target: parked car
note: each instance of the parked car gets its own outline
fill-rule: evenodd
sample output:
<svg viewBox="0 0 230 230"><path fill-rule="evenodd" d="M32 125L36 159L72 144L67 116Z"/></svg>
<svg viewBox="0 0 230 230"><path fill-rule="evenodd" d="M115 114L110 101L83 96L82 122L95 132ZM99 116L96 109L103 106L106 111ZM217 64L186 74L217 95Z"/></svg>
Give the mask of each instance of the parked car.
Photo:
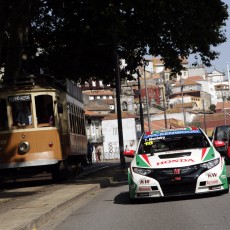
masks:
<svg viewBox="0 0 230 230"><path fill-rule="evenodd" d="M150 198L176 196L201 194L217 192L222 193L229 193L229 188L225 163L224 159L214 147L212 143L203 130L197 127L185 127L183 128L173 129L155 130L144 134L139 142L137 149L132 155L133 159L128 170L129 195L131 200L142 198ZM131 157L130 152L126 157Z"/></svg>
<svg viewBox="0 0 230 230"><path fill-rule="evenodd" d="M229 164L230 162L230 148L228 151L229 146L228 142L229 138L230 125L221 125L223 126L219 126L215 127L212 133L211 140L213 144L216 149L221 155L225 157L226 163ZM229 151L229 155L228 153Z"/></svg>

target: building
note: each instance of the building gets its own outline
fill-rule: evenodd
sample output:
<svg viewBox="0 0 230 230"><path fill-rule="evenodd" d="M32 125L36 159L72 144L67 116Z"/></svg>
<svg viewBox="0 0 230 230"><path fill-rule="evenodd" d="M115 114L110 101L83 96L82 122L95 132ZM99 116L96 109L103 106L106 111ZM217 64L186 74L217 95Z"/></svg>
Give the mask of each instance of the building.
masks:
<svg viewBox="0 0 230 230"><path fill-rule="evenodd" d="M120 151L119 142L118 129L117 114L110 114L112 115L105 116L102 121L102 128L104 137L103 148L104 152L103 153L103 159L113 159L120 158ZM136 119L137 121L138 117L128 112L122 112L122 120L123 134L124 148L127 144L127 148L135 150L137 146L138 141L137 134Z"/></svg>

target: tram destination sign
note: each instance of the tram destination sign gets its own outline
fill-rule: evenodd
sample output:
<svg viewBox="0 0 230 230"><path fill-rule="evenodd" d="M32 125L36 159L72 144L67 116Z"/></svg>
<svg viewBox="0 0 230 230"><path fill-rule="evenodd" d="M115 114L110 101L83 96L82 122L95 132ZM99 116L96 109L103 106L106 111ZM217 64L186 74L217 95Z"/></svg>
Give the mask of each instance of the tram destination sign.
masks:
<svg viewBox="0 0 230 230"><path fill-rule="evenodd" d="M23 95L9 96L8 99L9 102L26 101L31 101L31 95L29 94L27 95Z"/></svg>

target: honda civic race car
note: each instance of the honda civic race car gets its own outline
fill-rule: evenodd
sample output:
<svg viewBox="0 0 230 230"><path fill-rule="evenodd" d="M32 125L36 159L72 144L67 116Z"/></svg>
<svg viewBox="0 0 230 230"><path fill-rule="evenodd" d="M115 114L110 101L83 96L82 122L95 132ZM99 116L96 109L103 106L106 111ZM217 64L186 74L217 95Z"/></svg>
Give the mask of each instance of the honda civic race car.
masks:
<svg viewBox="0 0 230 230"><path fill-rule="evenodd" d="M155 130L151 132L146 132L141 138L138 145L137 150L133 155L133 159L128 170L129 195L131 199L177 196L210 193L216 192L225 193L229 193L229 188L225 163L224 159L214 147L211 142L202 129L195 127L185 127L183 128L173 129ZM130 158L130 153L126 156Z"/></svg>

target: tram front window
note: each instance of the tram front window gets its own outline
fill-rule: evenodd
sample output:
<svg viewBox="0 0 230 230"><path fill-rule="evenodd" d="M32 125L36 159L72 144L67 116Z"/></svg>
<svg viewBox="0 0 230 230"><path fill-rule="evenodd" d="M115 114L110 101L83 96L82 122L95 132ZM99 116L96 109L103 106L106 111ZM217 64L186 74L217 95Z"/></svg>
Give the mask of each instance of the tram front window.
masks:
<svg viewBox="0 0 230 230"><path fill-rule="evenodd" d="M4 99L0 99L0 106L1 110L0 115L0 130L4 130L8 128L8 122L7 111L6 100Z"/></svg>
<svg viewBox="0 0 230 230"><path fill-rule="evenodd" d="M31 101L15 101L10 103L12 108L12 114L13 126L24 126L31 125L32 123L31 105Z"/></svg>
<svg viewBox="0 0 230 230"><path fill-rule="evenodd" d="M52 96L48 95L40 95L35 97L35 102L37 118L38 126L41 127L54 126L54 115L53 104L53 100Z"/></svg>

